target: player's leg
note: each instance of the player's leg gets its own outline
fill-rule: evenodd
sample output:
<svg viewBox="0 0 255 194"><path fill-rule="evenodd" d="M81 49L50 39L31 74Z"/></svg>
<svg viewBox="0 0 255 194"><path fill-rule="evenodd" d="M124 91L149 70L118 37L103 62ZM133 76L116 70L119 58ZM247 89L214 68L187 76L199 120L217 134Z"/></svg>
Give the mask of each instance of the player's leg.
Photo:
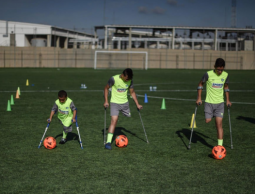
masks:
<svg viewBox="0 0 255 194"><path fill-rule="evenodd" d="M223 118L219 117L216 117L215 119L215 123L217 130L217 138L219 139L223 139L223 133L222 122Z"/></svg>
<svg viewBox="0 0 255 194"><path fill-rule="evenodd" d="M120 104L120 110L123 115L127 117L131 117L131 114L129 106L129 102L122 104Z"/></svg>
<svg viewBox="0 0 255 194"><path fill-rule="evenodd" d="M68 132L71 132L72 130L72 125L71 125L68 127L64 126L62 122L59 120L63 126L63 135L60 142L58 143L63 144L65 144L67 140L67 136Z"/></svg>
<svg viewBox="0 0 255 194"><path fill-rule="evenodd" d="M110 106L111 112L111 123L108 129L107 140L105 146L106 149L112 149L111 146L111 144L112 140L116 125L117 125L118 118L119 112L119 105L115 103L111 103L111 108Z"/></svg>
<svg viewBox="0 0 255 194"><path fill-rule="evenodd" d="M224 103L220 103L220 104L215 105L215 109L214 113L215 119L215 123L217 131L218 145L223 145L223 136L224 134L222 125L224 110Z"/></svg>
<svg viewBox="0 0 255 194"><path fill-rule="evenodd" d="M208 123L212 120L213 114L213 108L212 104L208 103L205 102L204 108L205 118L205 122Z"/></svg>
<svg viewBox="0 0 255 194"><path fill-rule="evenodd" d="M118 116L111 116L111 123L108 130L107 143L111 143L111 140L109 142L109 140L108 136L109 138L109 134L111 134L111 138L112 138L113 134L115 130L115 128L117 124L118 118Z"/></svg>

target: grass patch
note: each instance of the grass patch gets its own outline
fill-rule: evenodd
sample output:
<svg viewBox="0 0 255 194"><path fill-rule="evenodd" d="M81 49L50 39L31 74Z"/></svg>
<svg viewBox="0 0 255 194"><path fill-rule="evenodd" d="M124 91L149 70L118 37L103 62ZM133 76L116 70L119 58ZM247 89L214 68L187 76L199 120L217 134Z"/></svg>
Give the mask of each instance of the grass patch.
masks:
<svg viewBox="0 0 255 194"><path fill-rule="evenodd" d="M255 103L254 93L255 83L254 79L255 71L228 71L230 78L230 90L243 90L230 92L230 100L234 102L231 111L231 117L234 149L230 150L230 141L228 123L227 109L225 107L225 117L223 121L224 135L224 145L227 150L227 156L222 160L215 160L210 155L212 147L217 144L216 130L213 122L205 125L203 107L198 108L196 123L197 127L194 131L191 150L187 150L190 134L189 124L195 108L196 88L199 81L205 72L204 70L134 70L134 81L136 94L159 97L161 98L148 98L149 103L143 103L143 97L138 97L139 102L145 107L141 113L150 144L146 144L144 134L139 115L133 102L129 99L132 115L131 119L120 115L115 135L122 134L127 135L129 142L128 147L120 149L114 146L112 151L105 150L103 143L104 112L103 103L103 88L110 77L121 72L121 70L65 69L0 69L0 130L1 142L0 163L1 193L69 193L213 193L253 193L255 183L254 150L255 146L254 113L255 104L241 104L246 102ZM46 135L55 137L57 141L57 147L52 150L37 147L47 124L46 120L49 116L54 102L57 98L57 91L65 89L78 108L78 119L84 150L80 149L75 125L73 125L73 132L68 135L68 142L63 145L58 144L62 134L62 128L55 115ZM14 96L18 86L21 88L21 99L16 99L11 112L6 112L7 102L12 93ZM166 110L161 110L162 98L193 99L195 101L166 100ZM157 92L149 92L149 86L157 86ZM110 123L109 109L107 111L107 128ZM79 89L82 83L86 84L87 90ZM28 78L31 86L24 86ZM192 91L169 91L171 90L194 90ZM202 98L205 99L205 91Z"/></svg>

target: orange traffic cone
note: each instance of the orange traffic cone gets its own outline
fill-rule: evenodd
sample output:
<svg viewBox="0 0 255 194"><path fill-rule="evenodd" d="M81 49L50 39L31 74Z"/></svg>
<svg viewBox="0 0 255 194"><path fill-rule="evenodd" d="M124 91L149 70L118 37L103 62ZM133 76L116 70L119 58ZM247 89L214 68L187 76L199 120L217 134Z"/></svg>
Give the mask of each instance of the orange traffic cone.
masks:
<svg viewBox="0 0 255 194"><path fill-rule="evenodd" d="M16 99L17 99L21 98L19 96L19 91L17 89L16 95Z"/></svg>

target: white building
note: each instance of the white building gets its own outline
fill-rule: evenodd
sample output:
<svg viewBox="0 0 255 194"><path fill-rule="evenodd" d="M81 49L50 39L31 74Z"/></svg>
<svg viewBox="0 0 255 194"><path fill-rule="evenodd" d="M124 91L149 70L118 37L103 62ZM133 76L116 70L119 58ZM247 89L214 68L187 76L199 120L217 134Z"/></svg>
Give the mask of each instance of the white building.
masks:
<svg viewBox="0 0 255 194"><path fill-rule="evenodd" d="M97 40L93 35L85 33L67 29L56 27L55 26L38 24L28 23L10 21L6 21L0 20L0 46L8 46L27 47L31 46L42 47L48 47L71 48L83 48L85 44L84 42L89 42L94 44ZM83 40L83 42L76 41L74 40Z"/></svg>

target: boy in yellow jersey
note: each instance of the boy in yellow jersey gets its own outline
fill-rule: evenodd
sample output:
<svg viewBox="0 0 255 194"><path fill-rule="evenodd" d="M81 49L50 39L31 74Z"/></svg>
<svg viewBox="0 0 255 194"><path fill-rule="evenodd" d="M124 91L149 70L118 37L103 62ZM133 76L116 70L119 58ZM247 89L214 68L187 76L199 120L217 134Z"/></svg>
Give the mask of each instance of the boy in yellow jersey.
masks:
<svg viewBox="0 0 255 194"><path fill-rule="evenodd" d="M111 95L111 123L108 129L107 141L105 145L105 148L111 150L111 143L112 139L118 119L119 111L121 111L124 116L131 117L127 95L127 91L129 90L130 94L132 97L138 109L142 109L142 105L139 104L134 90L132 77L133 79L133 74L132 69L128 68L124 70L122 74L119 74L114 76L110 78L107 84L104 89L104 100L105 98L104 106L105 108L109 107L108 98L108 92L109 88L112 88Z"/></svg>
<svg viewBox="0 0 255 194"><path fill-rule="evenodd" d="M225 90L226 99L226 103L227 107L232 105L229 99L229 86L228 88L229 78L228 73L224 71L225 66L225 62L222 58L218 58L215 63L215 69L211 70L204 74L204 75L198 85L197 89L198 93L196 102L197 106L202 104L201 95L203 87L203 85L206 81L206 97L204 109L205 115L205 122L208 123L212 120L212 117L215 117L215 122L217 130L218 144L222 146L223 144L223 132L222 123L224 111L224 92Z"/></svg>
<svg viewBox="0 0 255 194"><path fill-rule="evenodd" d="M62 144L66 143L66 139L68 132L71 132L72 130L72 122L76 122L76 118L75 120L76 114L76 108L73 102L70 98L67 97L67 95L66 91L62 90L58 92L58 100L56 100L51 111L51 113L49 119L46 121L50 123L52 120L53 115L57 112L58 112L58 118L61 123L63 126L63 136L60 142L58 143Z"/></svg>

